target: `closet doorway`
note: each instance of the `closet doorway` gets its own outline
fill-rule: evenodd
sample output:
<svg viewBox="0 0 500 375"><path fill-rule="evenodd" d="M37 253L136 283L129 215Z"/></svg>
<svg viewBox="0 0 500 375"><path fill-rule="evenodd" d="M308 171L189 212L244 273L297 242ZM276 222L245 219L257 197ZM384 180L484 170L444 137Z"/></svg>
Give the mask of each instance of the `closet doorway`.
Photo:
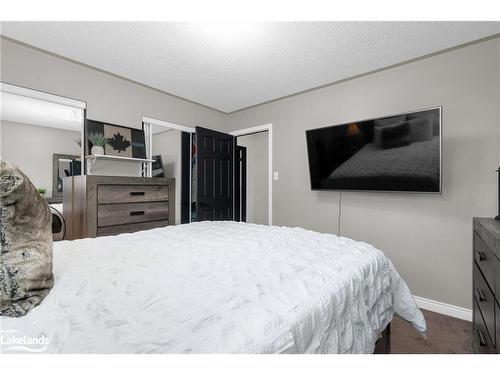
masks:
<svg viewBox="0 0 500 375"><path fill-rule="evenodd" d="M229 133L235 137L235 204L235 220L258 224L268 225L272 225L272 125L269 124L241 130Z"/></svg>
<svg viewBox="0 0 500 375"><path fill-rule="evenodd" d="M236 131L226 134L210 129L199 127L194 128L151 118L144 116L143 121L146 140L147 158L157 160L157 162L148 167L148 177L162 176L176 178L176 184L176 205L176 224L180 224L203 220L233 220L268 225L272 225L272 124L264 125ZM243 165L239 156L242 149L247 154ZM242 177L242 170L246 178Z"/></svg>

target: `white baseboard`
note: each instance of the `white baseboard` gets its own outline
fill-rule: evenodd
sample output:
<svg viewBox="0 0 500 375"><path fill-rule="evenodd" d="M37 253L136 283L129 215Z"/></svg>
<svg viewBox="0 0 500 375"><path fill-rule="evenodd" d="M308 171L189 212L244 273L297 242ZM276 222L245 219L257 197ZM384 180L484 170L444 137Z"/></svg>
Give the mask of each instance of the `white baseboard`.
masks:
<svg viewBox="0 0 500 375"><path fill-rule="evenodd" d="M423 297L413 296L415 300L418 307L427 310L435 312L453 317L464 320L472 321L472 310L461 307L448 304L424 298Z"/></svg>

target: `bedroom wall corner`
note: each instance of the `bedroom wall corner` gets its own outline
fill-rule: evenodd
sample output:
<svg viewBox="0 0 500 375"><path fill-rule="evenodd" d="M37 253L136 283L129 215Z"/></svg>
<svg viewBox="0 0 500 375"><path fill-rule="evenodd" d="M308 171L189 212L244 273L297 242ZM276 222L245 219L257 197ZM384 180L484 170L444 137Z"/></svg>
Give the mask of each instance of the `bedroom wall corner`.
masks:
<svg viewBox="0 0 500 375"><path fill-rule="evenodd" d="M273 183L273 225L300 226L321 232L337 233L339 193L335 191L311 191L310 187L306 147L305 130L325 126L443 105L443 195L387 193L347 192L342 194L342 235L371 243L387 254L415 294L427 299L467 309L471 309L472 267L472 216L494 216L497 206L497 184L494 170L498 167L500 152L500 37L426 58L369 75L229 114L226 123L228 132L265 123L273 123L274 170L279 172L280 180Z"/></svg>
<svg viewBox="0 0 500 375"><path fill-rule="evenodd" d="M141 128L143 116L155 118L192 127L196 125L217 128L226 122L226 114L131 81L55 55L51 54L4 37L0 37L0 81L87 102L87 118L130 127Z"/></svg>

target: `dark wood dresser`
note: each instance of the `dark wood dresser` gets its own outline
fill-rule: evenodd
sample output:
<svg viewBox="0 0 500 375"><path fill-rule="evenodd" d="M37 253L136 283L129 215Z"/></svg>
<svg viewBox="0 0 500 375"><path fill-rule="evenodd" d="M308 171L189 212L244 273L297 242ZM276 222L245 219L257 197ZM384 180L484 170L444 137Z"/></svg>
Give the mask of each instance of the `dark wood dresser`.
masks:
<svg viewBox="0 0 500 375"><path fill-rule="evenodd" d="M175 179L168 178L114 177L89 175L65 178L63 182L63 214L67 227L67 233L66 240L120 234L173 225L175 220Z"/></svg>
<svg viewBox="0 0 500 375"><path fill-rule="evenodd" d="M500 221L488 218L473 218L473 342L474 350L478 353L500 353Z"/></svg>

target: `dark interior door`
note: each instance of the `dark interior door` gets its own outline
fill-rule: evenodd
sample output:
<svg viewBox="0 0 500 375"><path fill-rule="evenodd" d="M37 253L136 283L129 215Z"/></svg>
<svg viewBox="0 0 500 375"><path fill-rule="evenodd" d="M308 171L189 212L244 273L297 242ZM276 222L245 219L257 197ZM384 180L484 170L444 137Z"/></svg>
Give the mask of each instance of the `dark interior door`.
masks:
<svg viewBox="0 0 500 375"><path fill-rule="evenodd" d="M189 223L189 217L191 212L190 195L191 183L190 176L191 150L191 134L187 132L182 131L181 134L181 200L181 224Z"/></svg>
<svg viewBox="0 0 500 375"><path fill-rule="evenodd" d="M228 134L218 132L213 130L200 127L196 127L197 163L197 221L210 220L233 220L233 151L234 137Z"/></svg>
<svg viewBox="0 0 500 375"><path fill-rule="evenodd" d="M235 200L234 209L234 220L246 222L246 188L247 184L246 175L246 147L235 145L235 166L234 170L235 176L235 191L234 202Z"/></svg>

